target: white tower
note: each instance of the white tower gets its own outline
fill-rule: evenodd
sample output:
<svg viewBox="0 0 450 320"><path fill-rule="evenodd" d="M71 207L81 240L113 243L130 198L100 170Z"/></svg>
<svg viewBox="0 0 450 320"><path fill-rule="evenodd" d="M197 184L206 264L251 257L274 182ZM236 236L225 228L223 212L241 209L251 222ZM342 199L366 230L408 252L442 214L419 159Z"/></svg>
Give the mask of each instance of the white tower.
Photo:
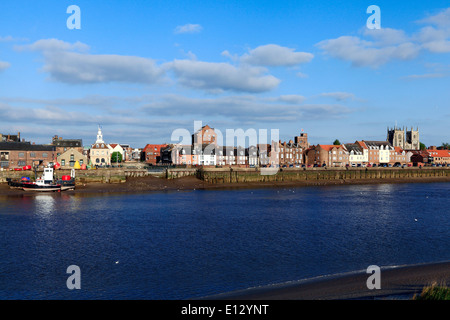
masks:
<svg viewBox="0 0 450 320"><path fill-rule="evenodd" d="M96 143L104 143L101 129L101 127L99 124L98 129L97 138Z"/></svg>

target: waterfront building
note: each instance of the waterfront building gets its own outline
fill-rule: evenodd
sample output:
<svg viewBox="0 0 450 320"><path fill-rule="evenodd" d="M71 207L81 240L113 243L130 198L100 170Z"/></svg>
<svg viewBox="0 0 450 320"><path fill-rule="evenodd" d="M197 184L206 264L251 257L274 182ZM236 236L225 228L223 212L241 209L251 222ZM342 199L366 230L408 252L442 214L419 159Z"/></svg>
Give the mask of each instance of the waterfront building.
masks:
<svg viewBox="0 0 450 320"><path fill-rule="evenodd" d="M76 162L78 162L80 165L87 164L87 158L83 153L78 151L78 148L70 148L61 154L57 156L57 162L61 165L61 169L70 169L74 168Z"/></svg>
<svg viewBox="0 0 450 320"><path fill-rule="evenodd" d="M295 143L291 140L288 142L283 142L279 141L278 145L279 149L279 162L280 166L298 165L303 163L303 149L300 143ZM300 142L303 144L304 146L304 142ZM295 140L299 141L298 139Z"/></svg>
<svg viewBox="0 0 450 320"><path fill-rule="evenodd" d="M167 147L167 144L148 144L144 147L143 152L143 158L142 160L151 165L156 165L161 163L161 149Z"/></svg>
<svg viewBox="0 0 450 320"><path fill-rule="evenodd" d="M318 144L318 145L310 147L307 151L307 164L311 165L331 167L345 167L349 162L349 153L344 145L322 145Z"/></svg>
<svg viewBox="0 0 450 320"><path fill-rule="evenodd" d="M107 147L109 148L111 156L114 152L116 152L120 153L122 157L122 161L125 161L126 156L125 151L122 146L122 145L114 143L112 144L108 144Z"/></svg>
<svg viewBox="0 0 450 320"><path fill-rule="evenodd" d="M447 150L428 149L427 152L429 155L429 161L431 164L440 165L446 165L450 164L450 151L448 150Z"/></svg>
<svg viewBox="0 0 450 320"><path fill-rule="evenodd" d="M367 141L363 140L363 141L366 145L368 147L369 153L369 162L372 164L386 164L386 165L390 163L391 151L395 151L394 147L388 142L386 141Z"/></svg>
<svg viewBox="0 0 450 320"><path fill-rule="evenodd" d="M82 139L63 139L63 138L56 135L52 138L52 142L51 144L56 147L56 153L58 157L68 150L72 148L78 151L79 153L83 153L83 148Z"/></svg>
<svg viewBox="0 0 450 320"><path fill-rule="evenodd" d="M56 157L55 146L51 145L43 145L26 142L17 142L10 141L6 142L0 142L0 168L6 169L21 168L25 166L32 166L41 165L45 166L53 164Z"/></svg>
<svg viewBox="0 0 450 320"><path fill-rule="evenodd" d="M103 141L103 136L102 131L100 125L98 128L97 139L95 143L91 146L90 151L90 163L94 166L101 166L99 167L107 166L111 165L111 154L110 149L107 144Z"/></svg>

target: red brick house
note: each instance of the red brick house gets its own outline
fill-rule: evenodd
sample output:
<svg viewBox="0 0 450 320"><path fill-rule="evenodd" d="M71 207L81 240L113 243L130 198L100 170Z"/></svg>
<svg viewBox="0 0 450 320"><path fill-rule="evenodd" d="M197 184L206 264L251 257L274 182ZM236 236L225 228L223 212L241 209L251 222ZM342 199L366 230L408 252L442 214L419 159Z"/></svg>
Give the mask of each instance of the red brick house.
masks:
<svg viewBox="0 0 450 320"><path fill-rule="evenodd" d="M167 144L147 144L144 148L142 154L143 152L143 161L151 165L156 165L161 163L161 149L167 147Z"/></svg>

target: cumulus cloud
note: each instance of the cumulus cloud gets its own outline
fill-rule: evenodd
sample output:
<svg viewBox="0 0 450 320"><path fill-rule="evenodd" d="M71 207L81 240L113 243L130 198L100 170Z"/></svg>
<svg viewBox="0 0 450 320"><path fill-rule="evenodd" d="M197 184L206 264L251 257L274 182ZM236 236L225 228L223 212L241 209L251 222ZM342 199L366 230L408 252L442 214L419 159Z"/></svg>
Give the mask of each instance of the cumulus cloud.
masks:
<svg viewBox="0 0 450 320"><path fill-rule="evenodd" d="M331 92L327 93L324 93L320 94L320 96L325 97L329 97L337 100L338 101L344 101L350 99L355 99L355 95L351 93L345 92Z"/></svg>
<svg viewBox="0 0 450 320"><path fill-rule="evenodd" d="M361 36L342 36L335 39L330 39L319 42L317 46L323 50L325 54L338 59L351 62L353 66L362 67L367 66L375 68L395 60L410 60L416 58L421 51L426 50L433 53L446 53L450 52L450 8L447 8L434 15L431 15L417 22L428 25L418 30L409 36L402 30L388 28L374 29L370 30L366 28L362 29Z"/></svg>
<svg viewBox="0 0 450 320"><path fill-rule="evenodd" d="M429 73L425 74L415 74L403 77L403 79L410 80L426 79L439 78L446 77L446 75L442 73Z"/></svg>
<svg viewBox="0 0 450 320"><path fill-rule="evenodd" d="M318 46L325 51L325 53L335 58L351 62L353 66L361 67L363 66L378 67L393 60L410 60L416 57L420 51L420 47L412 42L406 42L395 45L387 46L380 46L372 41L363 40L358 37L352 36L342 36L338 38L327 40L318 43Z"/></svg>
<svg viewBox="0 0 450 320"><path fill-rule="evenodd" d="M245 122L249 123L258 121L260 122L281 121L294 122L300 119L331 119L343 116L353 111L349 108L341 105L327 104L300 104L304 101L298 96L284 96L268 98L260 98L253 96L232 96L220 97L212 99L204 98L194 98L177 95L165 95L154 99L141 108L149 114L178 115L193 115L206 117L217 116L227 117L235 121ZM297 97L297 103L295 103L293 97Z"/></svg>
<svg viewBox="0 0 450 320"><path fill-rule="evenodd" d="M0 72L4 71L5 70L11 66L10 63L2 61L0 61Z"/></svg>
<svg viewBox="0 0 450 320"><path fill-rule="evenodd" d="M190 60L175 60L164 65L166 68L173 71L178 78L180 83L188 87L197 89L210 90L248 92L262 92L270 90L278 86L280 80L271 75L267 75L265 68L242 66L237 67L227 63L222 63L206 62Z"/></svg>
<svg viewBox="0 0 450 320"><path fill-rule="evenodd" d="M429 16L418 21L419 23L423 23L432 24L441 27L450 27L450 8L447 8L442 10L438 13L434 15L429 15Z"/></svg>
<svg viewBox="0 0 450 320"><path fill-rule="evenodd" d="M84 83L130 82L131 83L153 83L158 82L163 75L164 71L158 67L152 59L133 56L111 55L96 55L84 53L89 50L89 46L79 42L73 44L55 39L45 39L37 41L31 45L21 46L17 46L15 50L26 50L39 51L43 54L45 61L42 71L49 73L52 80L75 84Z"/></svg>
<svg viewBox="0 0 450 320"><path fill-rule="evenodd" d="M185 24L187 25L178 26L175 28L174 33L177 34L193 33L197 33L201 31L202 30L202 26L198 24Z"/></svg>
<svg viewBox="0 0 450 320"><path fill-rule="evenodd" d="M284 47L274 44L266 44L268 45L263 45L251 50L248 54L244 54L241 58L242 62L254 65L267 66L293 66L309 62L314 58L313 54L305 52L296 52L295 49Z"/></svg>

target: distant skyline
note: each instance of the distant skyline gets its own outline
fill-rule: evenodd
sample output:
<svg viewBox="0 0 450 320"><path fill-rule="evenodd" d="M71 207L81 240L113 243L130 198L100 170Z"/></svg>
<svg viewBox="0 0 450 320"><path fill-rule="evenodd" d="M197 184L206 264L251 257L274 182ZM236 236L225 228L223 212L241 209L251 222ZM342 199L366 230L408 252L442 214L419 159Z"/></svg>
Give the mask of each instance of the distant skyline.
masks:
<svg viewBox="0 0 450 320"><path fill-rule="evenodd" d="M0 133L9 134L21 133L21 138L38 143L50 143L53 135L82 140L84 145L95 143L98 125L102 127L105 142L127 144L137 148L149 143L171 143L171 134L176 128L194 129L194 121L200 121L224 132L228 129L279 129L281 141L288 140L302 132L308 133L310 144L330 144L336 139L344 143L360 140L386 140L387 127L419 127L421 141L428 146L450 141L450 6L448 1L234 1L85 1L18 1L0 1ZM381 29L367 29L366 22L370 15L366 11L371 4L381 8ZM71 4L80 7L80 29L69 29L66 22L71 15L65 11Z"/></svg>

